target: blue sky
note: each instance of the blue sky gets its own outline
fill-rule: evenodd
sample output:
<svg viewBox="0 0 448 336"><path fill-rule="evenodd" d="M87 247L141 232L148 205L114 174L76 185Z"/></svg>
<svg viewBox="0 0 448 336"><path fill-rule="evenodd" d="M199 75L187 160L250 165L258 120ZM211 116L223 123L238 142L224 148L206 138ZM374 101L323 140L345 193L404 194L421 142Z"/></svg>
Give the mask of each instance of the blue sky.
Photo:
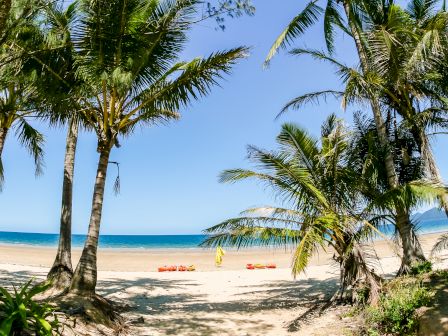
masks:
<svg viewBox="0 0 448 336"><path fill-rule="evenodd" d="M138 129L132 137L122 140L122 147L113 151L111 159L121 163L122 190L119 196L114 196L112 189L115 176L115 167L110 165L104 205L101 234L192 234L232 216L249 206L271 204L275 202L267 190L253 182L226 185L218 184L217 176L224 169L251 166L246 159L246 145L251 144L266 148L274 148L274 140L283 122L292 121L308 128L311 133L318 134L321 123L329 113L335 112L351 122L351 111L342 112L339 102L330 100L318 106L308 106L301 111L290 112L279 120L274 120L282 105L294 96L316 90L339 87L331 67L305 57L295 58L283 51L273 62L269 69L263 70L262 63L273 41L289 21L304 6L297 1L285 0L274 7L270 1L255 0L257 15L228 21L226 32L216 31L214 21L203 22L194 28L187 48L183 54L184 59L207 55L213 51L244 45L252 47L250 57L237 65L231 75L207 97L182 112L182 120L166 126ZM34 175L32 161L24 149L19 146L11 133L6 143L3 158L6 182L0 197L0 230L26 232L58 232L62 175L66 129L49 129L44 125L37 125L46 135L45 157L46 165L44 175L36 179ZM79 140L75 175L73 233L86 233L90 213L91 197L97 161L96 142L92 134L82 133ZM440 137L433 145L443 178L448 178L447 139ZM319 26L313 29L296 45L323 49L322 31ZM338 57L350 64L355 58L351 41L341 36L338 40Z"/></svg>

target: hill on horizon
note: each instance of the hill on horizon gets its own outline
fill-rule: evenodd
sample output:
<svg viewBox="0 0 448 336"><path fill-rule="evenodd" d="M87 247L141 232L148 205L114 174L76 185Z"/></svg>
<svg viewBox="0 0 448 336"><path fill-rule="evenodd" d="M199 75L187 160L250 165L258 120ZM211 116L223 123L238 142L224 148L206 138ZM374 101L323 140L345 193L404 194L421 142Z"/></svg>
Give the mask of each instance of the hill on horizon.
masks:
<svg viewBox="0 0 448 336"><path fill-rule="evenodd" d="M444 210L435 207L433 208L428 210L422 213L417 213L412 216L414 220L416 220L420 222L430 221L441 220L448 220L447 216Z"/></svg>

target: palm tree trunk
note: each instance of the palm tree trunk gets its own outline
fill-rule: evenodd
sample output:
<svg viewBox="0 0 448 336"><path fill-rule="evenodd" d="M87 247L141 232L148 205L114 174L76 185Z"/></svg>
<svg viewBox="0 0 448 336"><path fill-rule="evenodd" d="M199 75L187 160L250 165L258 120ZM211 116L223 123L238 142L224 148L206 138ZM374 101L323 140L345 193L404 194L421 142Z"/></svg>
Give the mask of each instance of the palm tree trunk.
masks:
<svg viewBox="0 0 448 336"><path fill-rule="evenodd" d="M78 124L77 120L73 118L70 122L67 133L65 157L64 164L64 171L62 195L62 200L60 224L60 234L57 254L52 267L47 275L47 279L51 281L54 287L60 289L65 289L70 286L73 274L73 270L71 258L72 205L73 182L77 141L78 131Z"/></svg>
<svg viewBox="0 0 448 336"><path fill-rule="evenodd" d="M398 187L398 178L396 172L392 153L389 149L389 144L385 122L382 115L380 105L377 97L371 95L369 99L374 117L374 119L377 130L379 141L381 146L386 149L385 166L389 184L392 189ZM351 32L353 36L360 61L362 70L364 74L368 72L369 68L367 57L357 28L351 17L351 12L349 2L346 0L344 2L344 7Z"/></svg>
<svg viewBox="0 0 448 336"><path fill-rule="evenodd" d="M8 18L10 12L12 0L1 0L0 5L0 37L2 36L4 31L6 27L6 22Z"/></svg>
<svg viewBox="0 0 448 336"><path fill-rule="evenodd" d="M402 263L402 269L406 270L410 269L412 262L412 256L419 255L424 257L422 249L417 237L414 232L412 224L409 218L409 212L405 210L401 205L397 204L396 209L397 218L396 223L402 242L403 256ZM399 187L399 183L397 174L395 168L393 155L390 149L385 122L382 115L378 98L373 95L369 97L380 144L381 147L386 149L385 162L385 166L389 187L392 189ZM367 73L369 69L368 58L362 43L358 28L351 18L351 13L349 0L344 0L344 7L348 22L355 42L363 73Z"/></svg>
<svg viewBox="0 0 448 336"><path fill-rule="evenodd" d="M401 266L397 274L400 275L407 274L410 270L413 264L426 261L422 248L414 230L408 212L404 211L399 211L396 217L396 224L397 228L400 238L402 246L403 253Z"/></svg>
<svg viewBox="0 0 448 336"><path fill-rule="evenodd" d="M113 145L109 144L101 148L96 177L93 195L91 214L87 237L80 260L75 271L70 289L70 291L77 294L90 295L94 295L97 279L97 253L101 219L104 194L105 184L109 158L112 146Z"/></svg>

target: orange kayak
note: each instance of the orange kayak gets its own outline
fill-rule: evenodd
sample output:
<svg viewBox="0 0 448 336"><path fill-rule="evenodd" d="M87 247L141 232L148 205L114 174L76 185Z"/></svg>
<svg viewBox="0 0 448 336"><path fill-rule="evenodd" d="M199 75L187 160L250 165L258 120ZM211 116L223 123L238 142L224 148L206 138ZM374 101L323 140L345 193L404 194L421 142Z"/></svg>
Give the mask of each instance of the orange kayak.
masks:
<svg viewBox="0 0 448 336"><path fill-rule="evenodd" d="M269 264L264 265L262 264L248 264L247 263L246 268L250 270L259 269L274 269L276 268L276 264L271 263Z"/></svg>
<svg viewBox="0 0 448 336"><path fill-rule="evenodd" d="M177 270L177 266L168 266L164 265L166 266L158 267L158 272L166 272L166 271L170 272L175 271Z"/></svg>

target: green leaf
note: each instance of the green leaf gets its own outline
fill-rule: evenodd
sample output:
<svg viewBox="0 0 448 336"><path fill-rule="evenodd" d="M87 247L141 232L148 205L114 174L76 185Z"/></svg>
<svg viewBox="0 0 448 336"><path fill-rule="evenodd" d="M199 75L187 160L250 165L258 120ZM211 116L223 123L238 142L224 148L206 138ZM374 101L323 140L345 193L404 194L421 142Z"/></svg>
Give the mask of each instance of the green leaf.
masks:
<svg viewBox="0 0 448 336"><path fill-rule="evenodd" d="M3 321L0 326L0 336L10 336L10 332L12 327L12 325L15 319L16 313L14 313Z"/></svg>

